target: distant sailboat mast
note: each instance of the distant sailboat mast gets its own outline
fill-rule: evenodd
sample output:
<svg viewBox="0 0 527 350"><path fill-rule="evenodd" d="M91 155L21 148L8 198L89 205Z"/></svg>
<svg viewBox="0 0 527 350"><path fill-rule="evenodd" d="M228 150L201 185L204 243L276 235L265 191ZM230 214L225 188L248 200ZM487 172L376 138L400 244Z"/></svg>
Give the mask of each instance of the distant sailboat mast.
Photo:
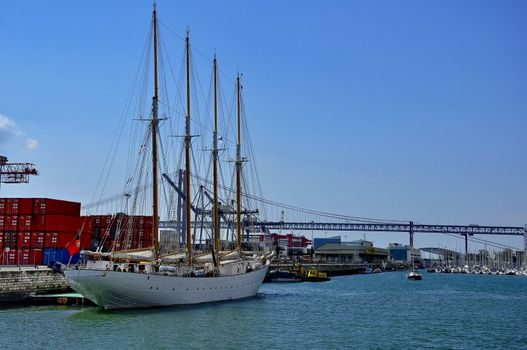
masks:
<svg viewBox="0 0 527 350"><path fill-rule="evenodd" d="M185 204L185 219L187 260L189 266L192 266L192 253L191 230L191 203L190 180L190 166L191 162L190 155L191 138L190 131L190 53L189 34L187 30L186 43L186 92L187 112L185 120L185 135L184 139L185 153L185 193L186 197Z"/></svg>
<svg viewBox="0 0 527 350"><path fill-rule="evenodd" d="M157 151L157 141L158 117L158 87L157 64L157 21L156 6L154 2L153 15L153 34L154 56L154 90L151 127L152 137L152 165L153 187L153 245L154 253L153 251L154 260L157 259L159 249L158 236L158 190L157 167L158 158Z"/></svg>

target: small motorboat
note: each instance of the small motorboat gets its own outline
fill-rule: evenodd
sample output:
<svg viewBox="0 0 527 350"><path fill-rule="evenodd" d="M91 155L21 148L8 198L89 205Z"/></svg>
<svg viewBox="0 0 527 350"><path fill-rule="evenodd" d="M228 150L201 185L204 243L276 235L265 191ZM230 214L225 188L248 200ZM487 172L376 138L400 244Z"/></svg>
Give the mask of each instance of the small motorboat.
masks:
<svg viewBox="0 0 527 350"><path fill-rule="evenodd" d="M407 273L407 278L410 280L422 280L422 275L418 272L414 270Z"/></svg>
<svg viewBox="0 0 527 350"><path fill-rule="evenodd" d="M358 273L362 274L369 274L373 273L373 269L371 267L367 267L365 268Z"/></svg>
<svg viewBox="0 0 527 350"><path fill-rule="evenodd" d="M318 282L329 281L330 279L325 272L319 272L316 268L312 267L308 272L305 280L309 282Z"/></svg>

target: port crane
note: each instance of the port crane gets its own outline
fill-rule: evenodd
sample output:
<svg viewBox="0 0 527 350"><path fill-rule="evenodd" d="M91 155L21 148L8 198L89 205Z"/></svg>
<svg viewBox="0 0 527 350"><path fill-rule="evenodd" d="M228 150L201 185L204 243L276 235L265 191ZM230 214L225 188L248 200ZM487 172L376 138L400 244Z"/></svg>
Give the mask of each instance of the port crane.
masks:
<svg viewBox="0 0 527 350"><path fill-rule="evenodd" d="M29 183L29 176L35 176L39 174L34 164L28 163L8 163L8 159L4 156L0 156L0 183L12 184Z"/></svg>

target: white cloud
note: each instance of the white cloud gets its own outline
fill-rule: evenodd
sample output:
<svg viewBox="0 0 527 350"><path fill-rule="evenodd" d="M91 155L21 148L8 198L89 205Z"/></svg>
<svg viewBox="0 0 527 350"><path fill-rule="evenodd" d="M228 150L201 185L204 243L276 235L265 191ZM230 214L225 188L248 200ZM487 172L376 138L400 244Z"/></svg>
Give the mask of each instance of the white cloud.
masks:
<svg viewBox="0 0 527 350"><path fill-rule="evenodd" d="M12 131L17 128L16 127L16 126L13 120L12 120L8 117L4 115L0 114L0 129L6 131Z"/></svg>
<svg viewBox="0 0 527 350"><path fill-rule="evenodd" d="M9 139L14 133L13 131L16 127L14 121L9 118L8 117L1 114L0 115L0 144L6 144Z"/></svg>
<svg viewBox="0 0 527 350"><path fill-rule="evenodd" d="M38 140L27 137L26 133L19 129L14 120L5 115L0 114L0 144L7 144L8 140L13 136L17 137L21 141L22 138L26 137L25 141L25 145L27 150L31 151L37 148L39 144Z"/></svg>
<svg viewBox="0 0 527 350"><path fill-rule="evenodd" d="M38 140L34 139L28 138L25 140L26 148L28 151L32 151L37 148L39 144Z"/></svg>
<svg viewBox="0 0 527 350"><path fill-rule="evenodd" d="M22 136L24 133L20 130L19 129L14 121L10 118L2 114L0 114L0 131L10 134L18 136Z"/></svg>

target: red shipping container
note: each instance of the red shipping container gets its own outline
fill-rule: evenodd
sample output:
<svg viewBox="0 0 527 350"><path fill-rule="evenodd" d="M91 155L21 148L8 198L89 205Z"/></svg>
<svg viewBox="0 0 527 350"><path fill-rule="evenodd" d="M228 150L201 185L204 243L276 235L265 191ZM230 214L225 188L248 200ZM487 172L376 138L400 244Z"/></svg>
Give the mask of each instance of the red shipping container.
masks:
<svg viewBox="0 0 527 350"><path fill-rule="evenodd" d="M0 198L0 215L28 215L32 214L33 204L33 200L30 198Z"/></svg>
<svg viewBox="0 0 527 350"><path fill-rule="evenodd" d="M99 216L91 216L91 218L92 226L98 228L101 226L101 217Z"/></svg>
<svg viewBox="0 0 527 350"><path fill-rule="evenodd" d="M10 249L9 253L8 254L8 264L12 265L16 265L18 260L18 250L16 249Z"/></svg>
<svg viewBox="0 0 527 350"><path fill-rule="evenodd" d="M108 227L115 222L112 217L111 215L105 215L107 216L103 216L101 222L103 228L107 228Z"/></svg>
<svg viewBox="0 0 527 350"><path fill-rule="evenodd" d="M18 248L30 248L31 246L31 232L20 232L18 233L17 244Z"/></svg>
<svg viewBox="0 0 527 350"><path fill-rule="evenodd" d="M80 219L80 248L83 249L91 249L92 229L92 217L88 216L81 216ZM96 238L98 239L98 234Z"/></svg>
<svg viewBox="0 0 527 350"><path fill-rule="evenodd" d="M104 239L109 240L110 238L110 229L101 228L99 231L99 236L98 238L102 241Z"/></svg>
<svg viewBox="0 0 527 350"><path fill-rule="evenodd" d="M90 234L82 233L81 232L80 243L80 248L83 249L88 249L88 251L91 247L91 238Z"/></svg>
<svg viewBox="0 0 527 350"><path fill-rule="evenodd" d="M33 214L42 215L61 215L76 216L80 216L80 203L46 198L34 198L33 201Z"/></svg>
<svg viewBox="0 0 527 350"><path fill-rule="evenodd" d="M17 260L17 264L20 265L29 265L30 263L30 249L24 248L22 249L18 249Z"/></svg>
<svg viewBox="0 0 527 350"><path fill-rule="evenodd" d="M77 238L77 232L46 232L45 237L45 241L44 248L59 248L57 249L65 248L67 244Z"/></svg>
<svg viewBox="0 0 527 350"><path fill-rule="evenodd" d="M3 250L2 263L5 265L16 265L17 263L17 250L12 248L4 248Z"/></svg>
<svg viewBox="0 0 527 350"><path fill-rule="evenodd" d="M32 231L60 231L77 232L80 228L80 217L61 215L33 215L32 224Z"/></svg>
<svg viewBox="0 0 527 350"><path fill-rule="evenodd" d="M46 232L45 235L44 247L47 248L58 248L58 237L59 233L57 232Z"/></svg>
<svg viewBox="0 0 527 350"><path fill-rule="evenodd" d="M29 255L29 264L34 265L42 265L43 259L43 253L42 249L31 249Z"/></svg>
<svg viewBox="0 0 527 350"><path fill-rule="evenodd" d="M152 246L152 242L149 240L141 240L141 239L138 241L137 248L145 248L150 247Z"/></svg>
<svg viewBox="0 0 527 350"><path fill-rule="evenodd" d="M78 238L77 233L78 232L58 232L57 235L57 244L55 248L65 248L68 243Z"/></svg>
<svg viewBox="0 0 527 350"><path fill-rule="evenodd" d="M133 219L133 224L134 228L141 228L152 227L152 223L153 221L151 216L134 216Z"/></svg>
<svg viewBox="0 0 527 350"><path fill-rule="evenodd" d="M79 228L82 235L90 236L91 238L92 232L92 221L90 217L82 216L80 218L80 228Z"/></svg>
<svg viewBox="0 0 527 350"><path fill-rule="evenodd" d="M19 201L18 214L21 215L29 215L33 214L33 199L31 198L20 198Z"/></svg>
<svg viewBox="0 0 527 350"><path fill-rule="evenodd" d="M146 216L145 219L145 227L152 227L153 225L153 217L151 216Z"/></svg>
<svg viewBox="0 0 527 350"><path fill-rule="evenodd" d="M31 235L31 248L37 248L41 249L44 248L45 244L45 233L43 232L32 232Z"/></svg>
<svg viewBox="0 0 527 350"><path fill-rule="evenodd" d="M4 231L3 244L4 248L6 247L13 248L17 248L17 243L18 245L17 239L18 241L17 232L10 231L6 231L5 233Z"/></svg>
<svg viewBox="0 0 527 350"><path fill-rule="evenodd" d="M46 231L46 216L44 215L33 215L32 220L32 224L31 229L32 227L32 231Z"/></svg>
<svg viewBox="0 0 527 350"><path fill-rule="evenodd" d="M88 216L80 216L80 227L82 230L91 231L92 226L92 217Z"/></svg>
<svg viewBox="0 0 527 350"><path fill-rule="evenodd" d="M18 218L18 231L31 231L32 220L32 216L30 215L19 215Z"/></svg>
<svg viewBox="0 0 527 350"><path fill-rule="evenodd" d="M8 215L18 215L19 201L19 199L17 198L7 198L5 204L5 214Z"/></svg>
<svg viewBox="0 0 527 350"><path fill-rule="evenodd" d="M143 234L144 237L147 238L152 238L152 232L153 232L152 228L145 228Z"/></svg>
<svg viewBox="0 0 527 350"><path fill-rule="evenodd" d="M8 215L10 216L5 216L4 223L4 230L7 231L17 231L18 229L18 216L12 215Z"/></svg>

